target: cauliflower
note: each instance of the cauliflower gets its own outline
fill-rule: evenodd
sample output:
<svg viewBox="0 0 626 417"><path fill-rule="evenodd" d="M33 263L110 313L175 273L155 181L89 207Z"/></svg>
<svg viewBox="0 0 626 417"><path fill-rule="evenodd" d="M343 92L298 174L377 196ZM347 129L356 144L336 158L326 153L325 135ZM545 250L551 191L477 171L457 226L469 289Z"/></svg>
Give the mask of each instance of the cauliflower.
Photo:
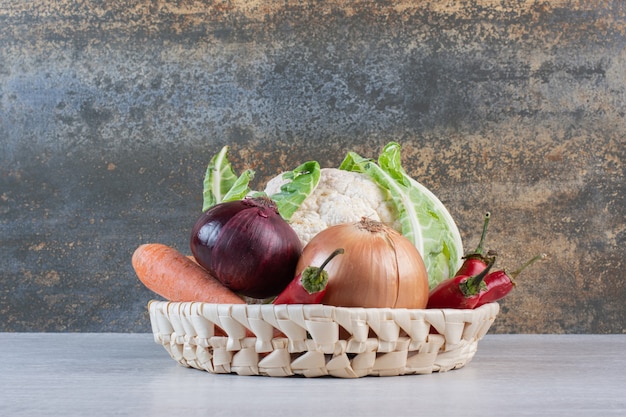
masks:
<svg viewBox="0 0 626 417"><path fill-rule="evenodd" d="M389 142L383 149L377 162L349 151L338 169L332 168L321 169L317 161L308 161L293 170L279 175L268 182L263 193L273 199L282 217L288 220L304 245L324 229L342 223L358 222L364 217L384 223L401 233L414 244L422 256L428 272L429 284L432 288L458 270L462 263L463 246L458 228L446 207L428 188L409 176L402 166L399 142ZM228 146L224 146L220 152L211 159L205 175L203 194L203 211L218 203L262 194L249 188L249 184L255 173L250 168L237 177L227 157ZM281 187L291 181L290 185L281 191Z"/></svg>
<svg viewBox="0 0 626 417"><path fill-rule="evenodd" d="M320 179L316 188L305 200L291 218L290 223L305 246L316 234L331 226L343 223L357 222L363 217L382 222L401 232L401 227L396 210L392 202L390 193L377 185L365 174L332 168L322 168L320 174ZM288 182L281 174L268 181L264 192L270 196L279 192L282 185Z"/></svg>

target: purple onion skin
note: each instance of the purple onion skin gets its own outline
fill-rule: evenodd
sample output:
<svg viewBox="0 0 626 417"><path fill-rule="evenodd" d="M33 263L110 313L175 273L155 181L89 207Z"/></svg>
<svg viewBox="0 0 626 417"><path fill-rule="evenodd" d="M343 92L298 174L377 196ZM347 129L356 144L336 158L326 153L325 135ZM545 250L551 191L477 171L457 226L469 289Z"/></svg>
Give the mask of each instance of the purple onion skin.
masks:
<svg viewBox="0 0 626 417"><path fill-rule="evenodd" d="M261 299L277 295L290 283L294 276L297 263L302 252L302 245L296 233L280 215L274 203L267 198L260 197L217 204L206 211L199 217L192 229L190 244L192 253L196 261L232 291L249 297Z"/></svg>

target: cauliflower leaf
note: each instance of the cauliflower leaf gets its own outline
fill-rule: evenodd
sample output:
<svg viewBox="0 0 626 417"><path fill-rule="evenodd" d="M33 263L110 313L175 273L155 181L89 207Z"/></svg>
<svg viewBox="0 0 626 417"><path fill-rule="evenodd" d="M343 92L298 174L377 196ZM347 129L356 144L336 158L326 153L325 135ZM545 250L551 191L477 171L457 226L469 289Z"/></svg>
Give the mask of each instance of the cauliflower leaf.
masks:
<svg viewBox="0 0 626 417"><path fill-rule="evenodd" d="M416 247L422 256L428 273L429 285L432 288L445 279L450 277L459 268L463 251L461 237L455 222L444 205L431 191L408 175L401 165L401 146L395 142L391 142L384 147L377 164L373 159L364 158L354 152L349 152L340 166L343 170L365 173L376 183L383 188L389 191L399 216L403 235L409 239Z"/></svg>
<svg viewBox="0 0 626 417"><path fill-rule="evenodd" d="M280 215L288 222L304 201L318 185L320 178L320 164L316 161L309 161L302 164L293 170L282 173L282 178L287 181L280 187L280 191L271 195L270 198L276 203Z"/></svg>
<svg viewBox="0 0 626 417"><path fill-rule="evenodd" d="M207 167L203 184L203 212L218 203L243 199L250 192L249 183L254 177L255 172L250 169L245 170L239 177L236 175L227 156L229 150L229 146L224 146L210 161Z"/></svg>

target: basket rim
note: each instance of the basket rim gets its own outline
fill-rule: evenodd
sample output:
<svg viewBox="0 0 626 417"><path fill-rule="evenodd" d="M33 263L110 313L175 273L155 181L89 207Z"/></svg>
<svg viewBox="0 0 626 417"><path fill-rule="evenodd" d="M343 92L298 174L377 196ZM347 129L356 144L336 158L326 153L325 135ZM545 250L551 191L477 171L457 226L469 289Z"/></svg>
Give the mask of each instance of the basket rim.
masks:
<svg viewBox="0 0 626 417"><path fill-rule="evenodd" d="M201 304L205 306L220 306L223 308L233 306L237 308L260 308L259 305L263 308L319 308L320 306L331 309L345 309L355 311L361 311L361 310L374 312L385 311L429 312L440 311L471 312L475 312L491 308L490 306L499 305L499 302L491 302L472 309L444 308L406 308L384 307L355 307L335 306L327 304L318 303L310 304L257 304L245 303L241 304L221 303L212 303L200 301L172 301L168 300L150 299L147 304L148 308L154 303L187 305L185 304Z"/></svg>

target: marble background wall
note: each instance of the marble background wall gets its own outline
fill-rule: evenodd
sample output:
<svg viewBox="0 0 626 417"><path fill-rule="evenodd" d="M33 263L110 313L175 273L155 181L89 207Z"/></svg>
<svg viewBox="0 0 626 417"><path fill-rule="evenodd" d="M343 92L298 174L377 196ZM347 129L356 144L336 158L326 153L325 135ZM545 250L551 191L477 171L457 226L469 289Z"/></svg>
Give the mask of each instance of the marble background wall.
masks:
<svg viewBox="0 0 626 417"><path fill-rule="evenodd" d="M484 211L492 211L488 246L501 252L499 265L513 268L540 251L550 256L521 275L516 289L503 303L492 333L623 333L626 329L625 247L626 75L626 5L620 1L340 1L146 1L33 1L0 2L0 331L91 332L150 332L146 304L153 296L135 277L129 260L134 249L143 242L161 242L188 252L188 232L201 208L202 177L209 158L227 143L236 169L254 168L259 188L270 176L314 158L324 166L337 166L349 149L374 158L389 140L401 142L406 170L438 195L456 219L468 251L477 244Z"/></svg>

